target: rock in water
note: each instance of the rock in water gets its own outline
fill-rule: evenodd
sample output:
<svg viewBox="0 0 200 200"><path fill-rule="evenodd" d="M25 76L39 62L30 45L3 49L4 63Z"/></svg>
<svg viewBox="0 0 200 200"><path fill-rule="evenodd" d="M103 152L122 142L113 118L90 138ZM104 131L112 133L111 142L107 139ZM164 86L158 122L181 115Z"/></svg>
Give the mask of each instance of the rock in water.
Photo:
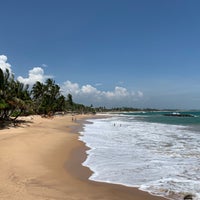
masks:
<svg viewBox="0 0 200 200"><path fill-rule="evenodd" d="M190 195L186 195L184 198L184 200L192 200L193 198L193 196L189 194Z"/></svg>

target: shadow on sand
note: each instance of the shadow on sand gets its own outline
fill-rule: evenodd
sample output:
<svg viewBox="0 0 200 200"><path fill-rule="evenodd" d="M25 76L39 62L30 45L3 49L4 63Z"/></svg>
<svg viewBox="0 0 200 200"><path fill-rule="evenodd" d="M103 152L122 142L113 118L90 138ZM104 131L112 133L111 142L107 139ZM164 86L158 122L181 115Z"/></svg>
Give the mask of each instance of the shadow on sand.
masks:
<svg viewBox="0 0 200 200"><path fill-rule="evenodd" d="M27 127L30 123L34 123L32 121L22 120L0 120L0 130L12 127L16 127L16 128L21 126L22 125L27 125Z"/></svg>

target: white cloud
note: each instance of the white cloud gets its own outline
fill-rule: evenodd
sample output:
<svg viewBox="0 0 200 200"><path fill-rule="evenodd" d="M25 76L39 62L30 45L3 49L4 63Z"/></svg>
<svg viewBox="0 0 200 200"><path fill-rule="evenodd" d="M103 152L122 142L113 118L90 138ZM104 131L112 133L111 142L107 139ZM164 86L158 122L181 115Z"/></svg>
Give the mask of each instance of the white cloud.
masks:
<svg viewBox="0 0 200 200"><path fill-rule="evenodd" d="M79 93L80 89L79 90L79 85L77 83L73 83L69 81L68 81L64 82L64 83L62 87L63 92L69 94L70 93L71 94L75 94L75 95Z"/></svg>
<svg viewBox="0 0 200 200"><path fill-rule="evenodd" d="M87 84L88 85L79 86L79 84L77 83L72 83L72 82L68 80L61 86L64 95L71 94L72 94L74 101L88 105L92 104L95 106L134 106L134 102L142 98L144 94L140 91L136 92L130 91L123 87L116 86L113 91L103 91L99 90L91 85Z"/></svg>
<svg viewBox="0 0 200 200"><path fill-rule="evenodd" d="M81 91L83 94L98 94L99 92L96 88L88 84L84 86L82 86Z"/></svg>
<svg viewBox="0 0 200 200"><path fill-rule="evenodd" d="M47 64L43 64L42 63L41 67L45 68L49 66Z"/></svg>
<svg viewBox="0 0 200 200"><path fill-rule="evenodd" d="M81 86L77 83L72 83L72 82L68 80L68 81L64 82L61 88L63 95L72 94L74 102L81 103L86 105L103 106L113 107L116 106L134 106L136 101L140 100L143 96L143 94L140 90L136 92L127 90L125 87L116 86L113 91L105 91L95 88L103 84L97 82L96 87L95 87L89 84L83 85ZM28 77L26 78L20 76L16 79L24 84L28 84L31 86L37 82L37 81L44 82L48 78L53 78L53 76L47 75L44 72L43 68L41 67L34 67L33 69L29 70ZM7 62L7 56L3 55L0 55L0 68L4 71L7 69L12 73L11 65ZM41 66L46 67L48 66L44 64Z"/></svg>
<svg viewBox="0 0 200 200"><path fill-rule="evenodd" d="M25 84L28 84L32 86L32 85L38 81L40 82L44 82L47 78L52 78L52 76L46 75L44 74L44 70L40 67L34 67L33 69L29 70L29 73L28 78L24 78L21 76L18 77L17 80Z"/></svg>
<svg viewBox="0 0 200 200"><path fill-rule="evenodd" d="M0 67L3 71L4 73L6 70L7 68L11 74L11 66L8 62L7 64L7 56L3 55L0 55Z"/></svg>
<svg viewBox="0 0 200 200"><path fill-rule="evenodd" d="M102 86L104 84L100 83L96 83L95 86Z"/></svg>
<svg viewBox="0 0 200 200"><path fill-rule="evenodd" d="M143 92L139 91L137 92L138 96L139 97L143 97L144 96Z"/></svg>
<svg viewBox="0 0 200 200"><path fill-rule="evenodd" d="M37 81L43 82L48 78L52 78L52 76L46 75L44 74L44 70L40 67L35 67L29 71L29 73L28 78L24 78L21 76L18 77L17 80L25 84L29 84L31 86ZM12 72L11 65L6 61L8 60L7 56L3 55L0 55L0 67L3 71L4 72L5 72L7 68L11 74ZM42 64L43 67L47 67L47 65L46 64Z"/></svg>

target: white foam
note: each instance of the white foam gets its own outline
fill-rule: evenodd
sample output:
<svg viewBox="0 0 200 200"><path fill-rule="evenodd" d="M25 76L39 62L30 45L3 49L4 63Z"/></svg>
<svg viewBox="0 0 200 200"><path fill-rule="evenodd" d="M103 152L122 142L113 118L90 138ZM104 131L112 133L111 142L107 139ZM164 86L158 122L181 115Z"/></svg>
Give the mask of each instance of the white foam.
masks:
<svg viewBox="0 0 200 200"><path fill-rule="evenodd" d="M121 184L129 186L140 187L140 189L148 191L157 195L162 195L170 198L177 199L187 193L192 193L199 199L198 195L200 192L200 139L196 132L192 132L187 130L182 126L160 124L137 121L132 117L128 116L124 117L120 116L111 118L90 120L94 124L86 124L84 131L81 133L80 140L84 141L91 149L88 152L88 157L83 165L87 166L94 172L90 179L97 181Z"/></svg>

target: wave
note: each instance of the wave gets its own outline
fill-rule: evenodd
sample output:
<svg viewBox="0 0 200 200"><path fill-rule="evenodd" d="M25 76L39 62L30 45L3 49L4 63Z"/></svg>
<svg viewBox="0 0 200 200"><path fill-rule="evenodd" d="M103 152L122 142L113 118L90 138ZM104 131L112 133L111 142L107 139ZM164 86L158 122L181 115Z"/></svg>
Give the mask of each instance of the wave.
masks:
<svg viewBox="0 0 200 200"><path fill-rule="evenodd" d="M94 172L90 178L90 179L96 181L120 184L128 186L136 187L156 195L161 195L173 199L178 199L183 198L184 195L191 193L198 199L200 185L200 138L198 132L194 132L181 125L174 125L155 123L151 123L137 120L134 116L116 116L111 118L90 120L91 124L86 124L83 132L81 133L80 140L84 141L91 149L87 152L88 156L83 165L88 167Z"/></svg>

